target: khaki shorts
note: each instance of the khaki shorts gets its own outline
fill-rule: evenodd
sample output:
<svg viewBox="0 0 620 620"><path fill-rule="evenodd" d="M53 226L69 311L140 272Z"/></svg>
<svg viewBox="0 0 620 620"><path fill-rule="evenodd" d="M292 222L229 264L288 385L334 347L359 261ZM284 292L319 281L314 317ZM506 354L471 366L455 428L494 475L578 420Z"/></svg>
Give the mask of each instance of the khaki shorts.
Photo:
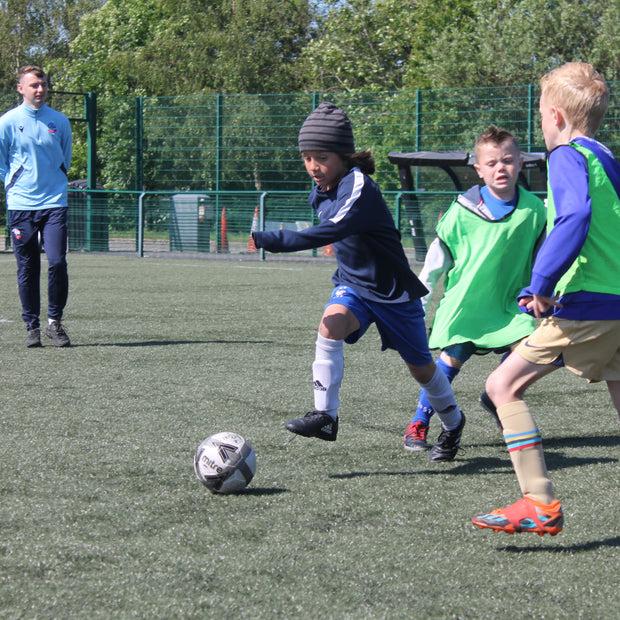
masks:
<svg viewBox="0 0 620 620"><path fill-rule="evenodd" d="M564 364L570 371L593 382L598 381L613 381L620 380L620 320L604 320L578 321L550 317L544 319L532 334L519 343L515 350L526 361L537 364L551 364L561 356Z"/></svg>

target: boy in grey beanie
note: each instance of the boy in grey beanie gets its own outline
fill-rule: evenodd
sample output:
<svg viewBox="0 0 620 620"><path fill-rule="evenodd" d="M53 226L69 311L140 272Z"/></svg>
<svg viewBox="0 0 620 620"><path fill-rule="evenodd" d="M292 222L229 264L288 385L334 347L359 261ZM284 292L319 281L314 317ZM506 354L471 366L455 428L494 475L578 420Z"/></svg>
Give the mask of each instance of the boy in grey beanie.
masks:
<svg viewBox="0 0 620 620"><path fill-rule="evenodd" d="M332 103L324 102L307 117L300 130L298 140L306 170L316 184L309 197L309 202L320 220L318 224L302 231L283 230L253 232L255 246L273 252L293 252L332 244L338 265L332 279L335 286L323 314L318 330L313 366L314 410L285 424L288 430L299 435L334 441L338 431L339 391L344 372L344 343L353 344L360 339L372 323L376 324L382 339L382 349L395 349L405 362L412 376L426 391L442 422L442 430L437 442L430 452L430 461L448 461L454 459L458 450L465 419L456 402L450 385L444 373L436 367L428 347L424 315L420 299L428 292L411 270L391 214L378 187L370 177L376 168L370 151L356 152L351 122L345 112Z"/></svg>

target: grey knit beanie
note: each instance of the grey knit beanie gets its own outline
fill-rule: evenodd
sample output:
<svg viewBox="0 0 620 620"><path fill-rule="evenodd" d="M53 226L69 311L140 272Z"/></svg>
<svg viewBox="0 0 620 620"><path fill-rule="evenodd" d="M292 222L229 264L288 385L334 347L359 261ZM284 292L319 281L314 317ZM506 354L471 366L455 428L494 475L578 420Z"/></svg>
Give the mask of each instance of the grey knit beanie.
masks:
<svg viewBox="0 0 620 620"><path fill-rule="evenodd" d="M300 130L298 138L300 151L323 151L343 153L355 153L353 132L350 120L344 111L330 102L323 102L307 117Z"/></svg>

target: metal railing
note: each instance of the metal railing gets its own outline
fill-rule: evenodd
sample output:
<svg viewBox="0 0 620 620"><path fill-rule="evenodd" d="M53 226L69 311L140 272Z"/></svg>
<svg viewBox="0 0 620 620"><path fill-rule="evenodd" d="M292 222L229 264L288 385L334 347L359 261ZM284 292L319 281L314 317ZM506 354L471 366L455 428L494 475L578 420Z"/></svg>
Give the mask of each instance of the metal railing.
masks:
<svg viewBox="0 0 620 620"><path fill-rule="evenodd" d="M112 252L134 254L140 257L189 254L209 258L235 257L262 260L275 256L252 247L251 234L252 230L273 230L287 228L298 230L311 226L319 221L307 201L308 191L236 192L223 191L216 196L214 192L180 192L168 191L148 192L92 190L70 190L69 229L69 250L75 252ZM402 237L403 247L414 260L423 261L426 248L434 236L436 223L456 195L456 191L388 191L383 194ZM296 258L319 258L332 256L321 248L289 254ZM411 213L411 204L415 205L416 213Z"/></svg>

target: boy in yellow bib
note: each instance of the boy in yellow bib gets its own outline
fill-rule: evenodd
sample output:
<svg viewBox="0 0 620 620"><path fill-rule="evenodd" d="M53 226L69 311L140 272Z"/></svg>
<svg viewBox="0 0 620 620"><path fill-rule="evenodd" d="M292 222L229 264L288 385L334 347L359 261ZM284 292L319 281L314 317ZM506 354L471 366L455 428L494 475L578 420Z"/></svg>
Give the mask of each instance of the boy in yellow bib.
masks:
<svg viewBox="0 0 620 620"><path fill-rule="evenodd" d="M563 513L547 473L539 430L523 398L524 391L536 381L562 366L591 381L606 381L613 404L620 416L620 277L620 165L606 147L593 138L608 108L609 92L605 80L588 63L567 63L541 78L540 110L542 131L549 154L548 165L548 234L535 261L530 284L519 296L520 307L543 321L487 379L486 390L497 409L507 447L524 498L514 504L473 518L474 525L499 531L557 535L563 528Z"/></svg>
<svg viewBox="0 0 620 620"><path fill-rule="evenodd" d="M452 383L466 361L473 355L493 352L505 355L515 344L534 330L534 318L520 311L516 296L529 281L536 248L544 238L546 215L543 201L517 184L523 161L517 139L510 131L492 126L480 134L475 142L476 170L483 183L482 187L475 185L455 199L437 226L437 236L430 246L420 278L430 293L421 299L425 310L440 278L444 274L444 291L433 320L429 341L430 349L440 348L441 352L436 363ZM429 450L426 438L433 409L424 390L421 391L415 415L405 432L404 449L410 451ZM494 408L484 393L480 398L484 408L493 413Z"/></svg>

